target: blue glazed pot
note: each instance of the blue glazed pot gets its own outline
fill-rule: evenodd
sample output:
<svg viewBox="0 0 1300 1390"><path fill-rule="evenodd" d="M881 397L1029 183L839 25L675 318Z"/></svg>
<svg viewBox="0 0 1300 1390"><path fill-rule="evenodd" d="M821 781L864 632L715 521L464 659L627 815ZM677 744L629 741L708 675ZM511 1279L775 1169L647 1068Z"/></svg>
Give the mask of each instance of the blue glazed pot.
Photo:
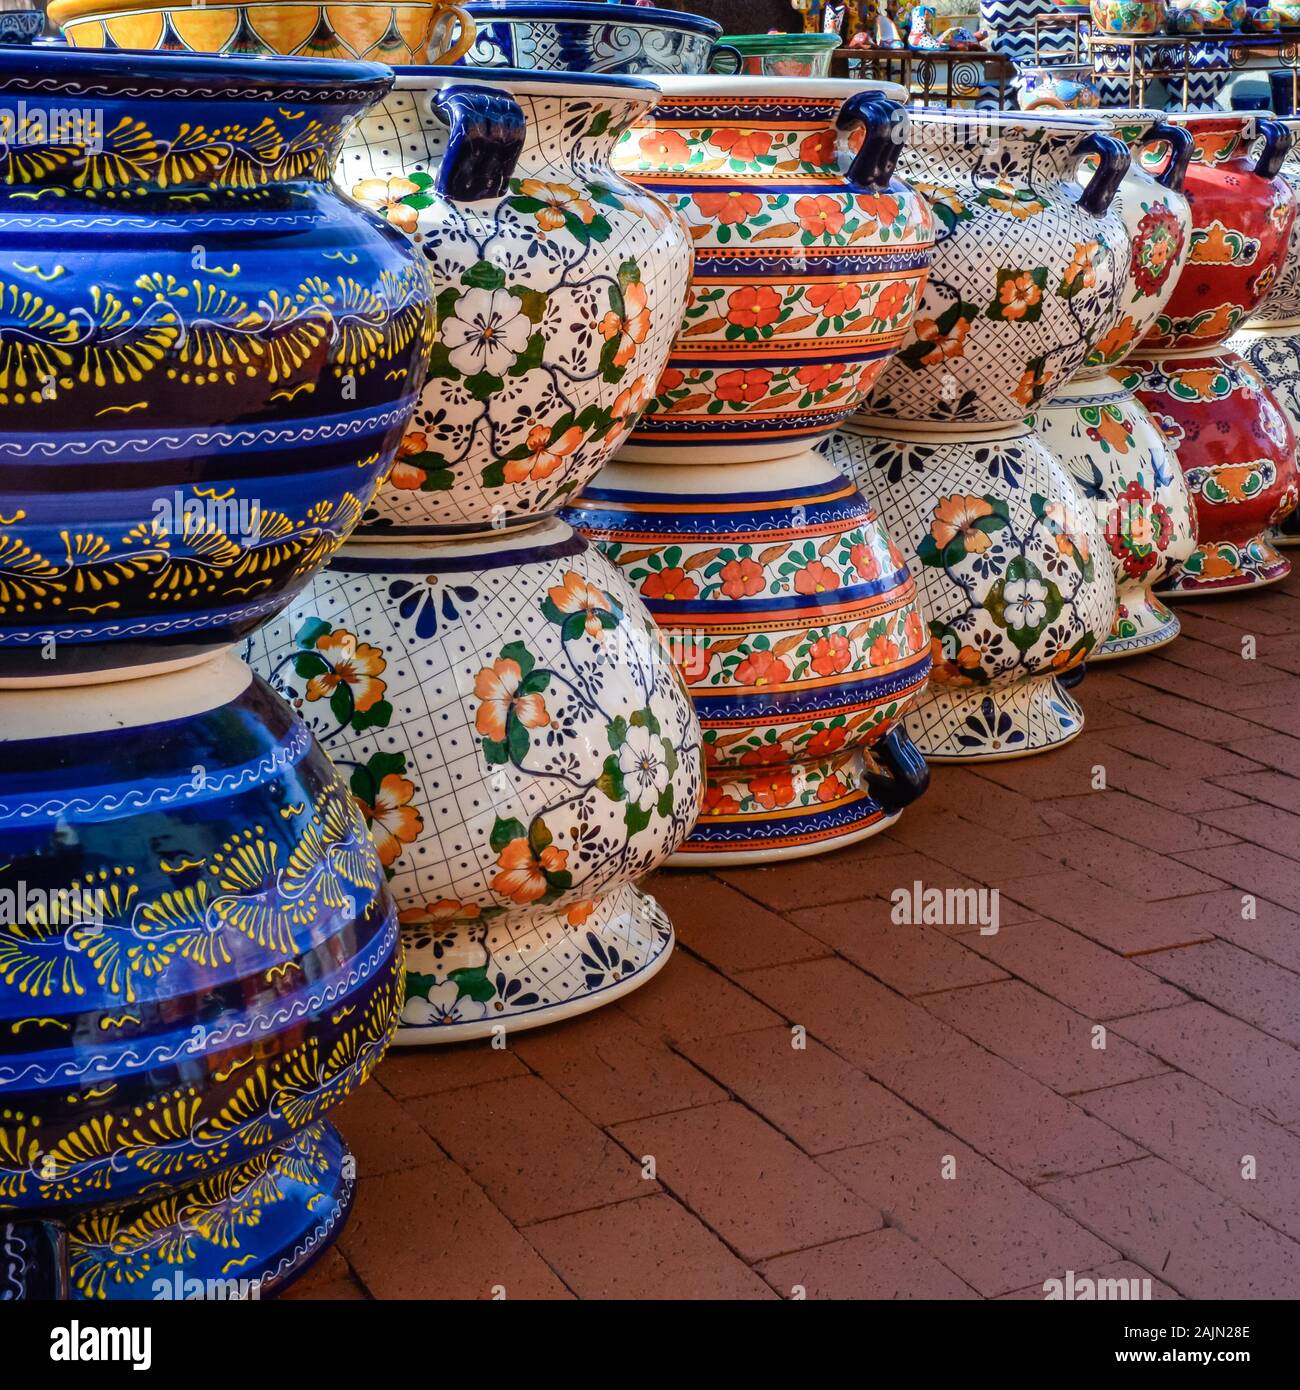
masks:
<svg viewBox="0 0 1300 1390"><path fill-rule="evenodd" d="M259 1294L273 1292L319 1254L345 1217L353 1186L341 1143L322 1117L367 1077L389 1042L400 1005L401 959L395 914L373 844L348 789L292 710L229 652L203 665L138 681L0 695L0 1012L0 1220L22 1227L22 1248L63 1250L72 1297L191 1297L189 1281L231 1277L255 1282ZM50 1259L37 1256L15 1277L34 1290L50 1277Z"/></svg>
<svg viewBox="0 0 1300 1390"><path fill-rule="evenodd" d="M0 685L94 679L189 663L232 644L280 608L347 537L386 472L421 384L431 331L431 286L422 262L401 235L339 194L331 170L349 125L392 86L391 70L371 64L42 49L0 49L0 108L26 111L26 135L0 162Z"/></svg>
<svg viewBox="0 0 1300 1390"><path fill-rule="evenodd" d="M696 15L671 10L602 3L548 3L544 0L487 0L466 7L477 23L476 42L459 64L470 66L627 75L733 73L740 71L741 55L729 45L720 45L721 25Z"/></svg>

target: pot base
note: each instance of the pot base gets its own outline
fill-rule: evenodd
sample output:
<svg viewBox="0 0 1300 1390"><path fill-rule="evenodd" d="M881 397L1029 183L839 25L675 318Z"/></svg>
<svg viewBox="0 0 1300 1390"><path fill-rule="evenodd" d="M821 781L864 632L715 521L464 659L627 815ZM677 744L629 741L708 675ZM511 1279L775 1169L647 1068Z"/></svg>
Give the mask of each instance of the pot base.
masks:
<svg viewBox="0 0 1300 1390"><path fill-rule="evenodd" d="M1291 564L1262 534L1241 545L1226 541L1212 542L1199 546L1179 571L1158 587L1159 596L1170 601L1233 593L1267 586L1279 582L1291 573Z"/></svg>
<svg viewBox="0 0 1300 1390"><path fill-rule="evenodd" d="M1150 651L1170 643L1179 635L1181 624L1176 615L1146 587L1119 592L1116 618L1110 636L1089 655L1090 662L1116 659Z"/></svg>
<svg viewBox="0 0 1300 1390"><path fill-rule="evenodd" d="M1084 716L1081 707L1053 675L1041 675L995 690L977 688L951 690L931 685L905 717L905 729L928 762L997 761L1032 755L1068 743L1083 730Z"/></svg>
<svg viewBox="0 0 1300 1390"><path fill-rule="evenodd" d="M355 1187L352 1156L337 1129L324 1120L301 1130L290 1142L179 1193L124 1207L92 1210L62 1223L36 1223L12 1227L0 1260L0 1271L12 1275L23 1267L14 1258L23 1245L40 1250L42 1236L55 1238L48 1251L66 1246L67 1279L44 1268L48 1258L41 1255L23 1271L19 1297L61 1295L74 1301L188 1299L258 1299L276 1295L304 1273L338 1236L351 1208Z"/></svg>
<svg viewBox="0 0 1300 1390"><path fill-rule="evenodd" d="M455 1043L490 1037L498 1027L510 1032L539 1027L609 1004L649 981L666 962L676 944L671 922L654 898L629 884L621 886L596 902L581 921L574 910L442 924L434 917L415 923L403 912L407 970L407 999L393 1046Z"/></svg>

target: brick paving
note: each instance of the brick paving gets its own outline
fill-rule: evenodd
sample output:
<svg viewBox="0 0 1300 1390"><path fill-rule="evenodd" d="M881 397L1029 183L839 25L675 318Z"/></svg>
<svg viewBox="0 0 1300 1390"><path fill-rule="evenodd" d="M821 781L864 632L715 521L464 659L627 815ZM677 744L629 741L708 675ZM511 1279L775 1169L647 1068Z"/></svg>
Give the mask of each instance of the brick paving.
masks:
<svg viewBox="0 0 1300 1390"><path fill-rule="evenodd" d="M492 1046L394 1052L338 1116L359 1163L358 1205L338 1244L288 1296L484 1298L1034 1298L1064 1274L1151 1279L1153 1297L1300 1298L1300 578L1266 593L1181 607L1186 635L1156 655L1092 669L1077 691L1089 720L1075 744L1030 760L934 770L932 788L889 832L836 854L775 867L659 874L648 885L675 917L679 951L657 979L618 1005ZM918 880L928 887L987 887L1000 892L999 932L983 936L977 923L901 927L890 922L890 892ZM1242 657L1242 635L1257 637L1257 659Z"/></svg>

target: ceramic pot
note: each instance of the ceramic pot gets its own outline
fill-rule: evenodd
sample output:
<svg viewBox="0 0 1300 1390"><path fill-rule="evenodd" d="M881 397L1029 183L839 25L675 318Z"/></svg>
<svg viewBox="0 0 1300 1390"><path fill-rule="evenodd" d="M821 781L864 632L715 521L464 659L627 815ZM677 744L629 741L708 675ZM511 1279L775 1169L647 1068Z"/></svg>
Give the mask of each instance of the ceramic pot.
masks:
<svg viewBox="0 0 1300 1390"><path fill-rule="evenodd" d="M672 862L690 866L770 862L835 849L885 828L926 785L925 767L902 733L899 720L925 681L929 666L928 642L908 569L857 487L819 457L735 465L722 470L613 463L569 513L637 591L664 632L681 666L704 731L707 787L701 819Z"/></svg>
<svg viewBox="0 0 1300 1390"><path fill-rule="evenodd" d="M1227 343L1228 350L1240 354L1267 384L1269 390L1286 413L1296 437L1300 441L1300 324L1279 324L1241 329ZM1268 528L1263 534L1263 542L1281 549L1300 547L1300 512L1293 512L1276 526Z"/></svg>
<svg viewBox="0 0 1300 1390"><path fill-rule="evenodd" d="M1114 375L1077 377L1028 421L1049 449L1070 473L1086 504L1092 506L1114 570L1117 606L1109 634L1090 654L1090 662L1129 655L1169 643L1179 634L1179 620L1152 592L1152 586L1191 555L1196 546L1195 519L1183 474L1150 414Z"/></svg>
<svg viewBox="0 0 1300 1390"><path fill-rule="evenodd" d="M44 13L33 0L9 0L0 7L0 44L11 45L30 45L44 30Z"/></svg>
<svg viewBox="0 0 1300 1390"><path fill-rule="evenodd" d="M1284 521L1297 504L1296 435L1283 409L1256 370L1235 353L1222 349L1210 355L1180 354L1128 361L1125 378L1160 426L1178 459L1197 513L1199 546L1178 571L1160 585L1160 593L1170 598L1226 592L1275 582L1289 573L1290 565L1260 534Z"/></svg>
<svg viewBox="0 0 1300 1390"><path fill-rule="evenodd" d="M1165 26L1166 8L1165 0L1091 0L1090 11L1093 29L1096 33L1135 36L1150 36L1160 33Z"/></svg>
<svg viewBox="0 0 1300 1390"><path fill-rule="evenodd" d="M349 534L394 456L422 380L432 327L432 289L422 263L404 239L337 195L329 173L347 124L386 91L392 78L370 65L14 49L3 58L4 89L51 138L0 164L0 337L5 346L0 400L0 685L94 680L191 663L233 643L284 603ZM78 93L107 133L78 124Z"/></svg>
<svg viewBox="0 0 1300 1390"><path fill-rule="evenodd" d="M928 622L933 664L929 685L905 716L905 728L927 761L995 760L1035 753L1071 740L1082 730L1083 712L1058 678L1078 668L1109 634L1116 606L1114 578L1098 520L1059 461L1024 424L985 428L873 422L871 429L852 421L832 438L827 457L876 498L889 536L907 557Z"/></svg>
<svg viewBox="0 0 1300 1390"><path fill-rule="evenodd" d="M750 76L804 78L824 78L829 76L831 57L841 44L839 33L806 32L795 34L748 34L728 37L727 42L741 57L741 71Z"/></svg>
<svg viewBox="0 0 1300 1390"><path fill-rule="evenodd" d="M349 545L285 614L253 636L250 653L255 665L300 711L348 780L369 822L399 907L407 949L407 992L397 1043L449 1042L548 1023L608 1003L651 978L672 951L672 929L660 907L631 883L656 867L685 839L698 813L702 778L699 728L679 676L644 608L621 576L566 525L552 519L518 535L434 546Z"/></svg>
<svg viewBox="0 0 1300 1390"><path fill-rule="evenodd" d="M1252 318L1266 298L1282 267L1295 215L1296 196L1277 174L1289 147L1289 135L1281 123L1244 113L1214 112L1168 112L1165 118L1190 130L1195 144L1184 187L1191 209L1193 227L1190 253L1164 310L1141 345L1144 354L1184 349L1207 353L1227 339L1234 330ZM1263 152L1255 159L1250 150L1257 138L1262 138Z"/></svg>
<svg viewBox="0 0 1300 1390"><path fill-rule="evenodd" d="M1245 19L1247 10L1245 0L1168 0L1168 21L1172 32L1224 34L1240 29Z"/></svg>
<svg viewBox="0 0 1300 1390"><path fill-rule="evenodd" d="M1113 135L1129 147L1132 160L1112 205L1128 233L1128 253L1124 282L1116 302L1116 312L1080 369L1079 377L1099 376L1113 369L1137 346L1160 314L1174 290L1191 242L1191 212L1182 188L1192 149L1192 138L1185 128L1165 122L1159 112L1128 109L1099 113Z"/></svg>
<svg viewBox="0 0 1300 1390"><path fill-rule="evenodd" d="M1273 324L1289 326L1300 323L1300 214L1292 222L1286 253L1276 279L1263 302L1254 313L1247 328ZM1300 151L1294 142L1300 134L1300 119L1288 118L1279 122L1292 137L1293 143L1277 175L1300 197Z"/></svg>
<svg viewBox="0 0 1300 1390"><path fill-rule="evenodd" d="M900 352L884 368L862 412L871 417L976 424L1017 421L1077 371L1115 317L1128 261L1128 237L1119 215L1107 210L1130 164L1126 146L1103 131L1097 118L1078 114L917 110L898 168L929 201L938 225L934 261L920 304ZM1099 168L1082 194L1077 181L1082 160L1098 154Z"/></svg>
<svg viewBox="0 0 1300 1390"><path fill-rule="evenodd" d="M1091 79L1090 65L1061 64L1042 66L1018 66L1018 105L1023 110L1085 110L1100 106L1100 93Z"/></svg>
<svg viewBox="0 0 1300 1390"><path fill-rule="evenodd" d="M709 464L797 457L856 407L908 328L932 252L933 224L922 200L891 174L900 148L902 114L887 98L902 91L887 84L804 79L662 78L663 96L649 119L620 138L614 167L661 195L688 224L695 247L694 275L681 328L657 393L620 454L622 461Z"/></svg>
<svg viewBox="0 0 1300 1390"><path fill-rule="evenodd" d="M1300 27L1300 4L1295 0L1269 0L1268 8L1277 16L1279 27L1288 28Z"/></svg>
<svg viewBox="0 0 1300 1390"><path fill-rule="evenodd" d="M353 1186L341 1143L322 1118L368 1076L389 1042L400 1005L401 962L397 920L373 844L344 784L297 717L229 653L183 671L101 686L0 693L0 1093L0 1214L18 1223L49 1223L77 1298L157 1298L157 1281L238 1278L273 1293L320 1253L345 1218Z"/></svg>
<svg viewBox="0 0 1300 1390"><path fill-rule="evenodd" d="M505 531L531 524L580 488L621 444L654 389L680 320L691 266L686 231L657 197L628 182L608 165L612 144L657 95L645 79L611 76L574 78L496 69L470 75L407 74L347 140L337 174L341 185L415 239L439 285L437 324L428 382L387 485L365 517L363 535L402 540Z"/></svg>
<svg viewBox="0 0 1300 1390"><path fill-rule="evenodd" d="M359 0L347 5L320 4L317 0L206 0L200 4L182 0L51 0L47 12L72 46L100 49L159 50L236 54L242 56L292 56L366 60L392 64L450 62L465 52L473 41L474 26L463 9L429 0Z"/></svg>
<svg viewBox="0 0 1300 1390"><path fill-rule="evenodd" d="M469 66L569 72L581 74L613 73L630 75L681 74L739 71L741 58L733 46L719 43L722 26L696 14L641 6L598 3L549 3L545 0L488 0L466 6L478 27L473 47L458 61Z"/></svg>

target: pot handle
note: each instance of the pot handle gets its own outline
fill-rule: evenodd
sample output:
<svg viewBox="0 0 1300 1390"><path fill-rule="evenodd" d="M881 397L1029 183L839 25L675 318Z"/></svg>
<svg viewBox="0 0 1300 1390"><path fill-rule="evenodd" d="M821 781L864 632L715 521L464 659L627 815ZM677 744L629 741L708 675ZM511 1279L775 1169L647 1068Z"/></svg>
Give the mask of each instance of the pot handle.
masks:
<svg viewBox="0 0 1300 1390"><path fill-rule="evenodd" d="M866 789L888 814L901 810L919 797L928 787L930 776L929 769L922 754L901 726L896 726L870 747L870 752L885 770L879 773L866 771L864 777Z"/></svg>
<svg viewBox="0 0 1300 1390"><path fill-rule="evenodd" d="M449 128L448 144L437 174L437 189L442 196L459 202L500 198L506 192L525 139L527 122L519 103L507 93L491 88L467 83L451 85L436 92L433 109Z"/></svg>
<svg viewBox="0 0 1300 1390"><path fill-rule="evenodd" d="M1253 171L1257 175L1266 179L1272 179L1279 171L1291 149L1292 137L1290 131L1281 122L1273 120L1259 120L1257 124L1257 135L1262 138L1264 147Z"/></svg>
<svg viewBox="0 0 1300 1390"><path fill-rule="evenodd" d="M847 171L847 182L868 189L884 189L890 184L906 136L908 121L906 112L902 106L874 92L864 91L852 95L845 100L836 119L837 130L846 131L861 126L865 128L864 140Z"/></svg>
<svg viewBox="0 0 1300 1390"><path fill-rule="evenodd" d="M720 43L713 46L707 66L707 70L710 74L725 75L736 75L741 72L743 65L743 57L738 49L731 45Z"/></svg>
<svg viewBox="0 0 1300 1390"><path fill-rule="evenodd" d="M28 1222L0 1222L0 1301L67 1301L71 1294L68 1269L68 1246L66 1228L55 1222L32 1221Z"/></svg>
<svg viewBox="0 0 1300 1390"><path fill-rule="evenodd" d="M1099 157L1099 168L1079 197L1079 207L1094 216L1100 217L1107 211L1130 165L1130 155L1126 143L1114 137L1100 132L1093 132L1079 144L1078 151L1081 155L1095 155Z"/></svg>
<svg viewBox="0 0 1300 1390"><path fill-rule="evenodd" d="M1157 119L1143 135L1141 144L1167 143L1170 147L1169 160L1163 172L1156 176L1158 182L1164 187L1176 193L1182 193L1186 174L1194 149L1194 138L1188 129Z"/></svg>

